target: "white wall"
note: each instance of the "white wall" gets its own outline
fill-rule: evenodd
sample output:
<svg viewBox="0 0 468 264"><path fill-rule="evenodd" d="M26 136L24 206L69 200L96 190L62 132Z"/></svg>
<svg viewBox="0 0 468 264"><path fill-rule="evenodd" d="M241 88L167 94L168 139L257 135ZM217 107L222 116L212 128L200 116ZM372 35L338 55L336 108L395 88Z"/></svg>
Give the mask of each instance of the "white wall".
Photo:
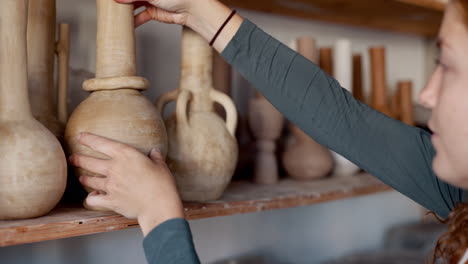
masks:
<svg viewBox="0 0 468 264"><path fill-rule="evenodd" d="M420 219L420 209L413 203L395 192L300 208L193 221L191 223L197 248L203 262L208 263L229 256L261 252L287 263L317 263L322 260L348 253L354 250L365 250L379 247L383 232L389 227L397 223ZM367 45L385 44L388 48L388 78L390 86L394 87L398 79L407 78L414 80L416 91L424 85L425 65L424 39L418 37L367 30L281 17L268 16L256 13L241 11L243 15L249 18L274 36L287 43L291 43L294 38L301 35L310 35L316 37L319 45L330 45L339 37L347 37L353 41L353 50L363 52L365 56L364 65L368 69ZM26 263L30 264L43 263L145 263L141 245L141 236L138 229L107 233L5 248L0 248L0 263ZM152 100L162 93L177 87L178 82L180 51L180 26L151 23L141 27L137 31L139 74L149 79L153 85L146 95ZM65 21L71 24L72 36L71 78L70 105L73 107L87 96L80 89L82 81L93 76L95 55L95 8L93 0L68 1L58 1L58 21ZM235 97L241 111L245 108L245 94L249 94L246 83L238 79L235 82ZM366 69L366 89L369 89L369 75Z"/></svg>

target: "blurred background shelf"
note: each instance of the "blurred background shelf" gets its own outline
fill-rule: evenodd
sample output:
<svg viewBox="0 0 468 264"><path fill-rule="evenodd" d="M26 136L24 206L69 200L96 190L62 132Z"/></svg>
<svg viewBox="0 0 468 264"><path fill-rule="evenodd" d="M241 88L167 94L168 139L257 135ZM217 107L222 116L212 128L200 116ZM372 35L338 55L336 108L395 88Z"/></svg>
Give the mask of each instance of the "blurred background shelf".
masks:
<svg viewBox="0 0 468 264"><path fill-rule="evenodd" d="M389 191L392 189L369 174L361 174L344 178L334 177L318 181L304 182L289 180L284 180L275 185L258 185L247 182L233 182L220 200L206 203L185 203L186 218L190 220L262 211L310 205L330 201ZM0 246L8 246L70 237L105 232L136 227L138 226L137 222L111 212L86 211L81 205L61 205L46 216L34 219L10 221L0 221Z"/></svg>
<svg viewBox="0 0 468 264"><path fill-rule="evenodd" d="M375 0L371 1L367 0L259 0L255 1L245 0L221 0L232 7L240 8L267 13L335 23L403 33L407 33L430 37L436 36L441 23L445 5L444 1L436 0Z"/></svg>

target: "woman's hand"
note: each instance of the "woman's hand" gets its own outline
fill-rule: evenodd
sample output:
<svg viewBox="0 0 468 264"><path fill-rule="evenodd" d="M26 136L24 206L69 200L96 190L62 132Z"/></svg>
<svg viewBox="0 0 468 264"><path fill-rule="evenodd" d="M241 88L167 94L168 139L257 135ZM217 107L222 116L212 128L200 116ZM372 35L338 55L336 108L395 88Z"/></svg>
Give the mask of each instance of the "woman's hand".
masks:
<svg viewBox="0 0 468 264"><path fill-rule="evenodd" d="M145 6L144 10L136 14L135 19L135 25L139 26L149 21L154 20L166 23L173 23L188 26L207 40L210 41L231 13L231 9L226 6L217 0L114 0L118 3L129 4L134 3L136 9ZM238 30L243 20L239 15L235 15L229 22L215 41L214 48L221 53Z"/></svg>
<svg viewBox="0 0 468 264"><path fill-rule="evenodd" d="M156 150L151 150L150 159L137 150L127 145L109 139L86 133L81 133L78 140L82 144L109 157L109 161L76 154L70 157L70 161L74 166L106 176L105 178L86 176L80 176L80 182L84 185L96 190L88 195L86 203L91 206L112 210L126 217L137 219L145 236L155 227L164 221L174 218L184 218L183 207L176 188L175 180L166 165L161 154Z"/></svg>

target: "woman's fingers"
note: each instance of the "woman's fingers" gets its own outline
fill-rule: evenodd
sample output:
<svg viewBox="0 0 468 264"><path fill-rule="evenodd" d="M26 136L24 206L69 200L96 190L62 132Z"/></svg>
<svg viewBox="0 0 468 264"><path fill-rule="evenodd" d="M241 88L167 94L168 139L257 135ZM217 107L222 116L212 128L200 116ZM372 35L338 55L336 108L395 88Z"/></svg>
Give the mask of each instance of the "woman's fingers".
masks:
<svg viewBox="0 0 468 264"><path fill-rule="evenodd" d="M80 133L78 140L80 144L87 146L96 151L106 155L112 158L122 152L127 146L119 142L92 134L88 133Z"/></svg>
<svg viewBox="0 0 468 264"><path fill-rule="evenodd" d="M78 167L92 172L95 173L107 176L108 169L109 165L109 161L90 157L82 155L77 154L73 154L69 159L70 163L76 167Z"/></svg>
<svg viewBox="0 0 468 264"><path fill-rule="evenodd" d="M100 192L93 192L89 194L88 195L85 202L88 206L89 206L93 208L107 209L112 211L116 210L115 209L111 200L110 196L103 194L98 193Z"/></svg>
<svg viewBox="0 0 468 264"><path fill-rule="evenodd" d="M139 27L139 26L144 24L153 19L151 12L151 9L147 8L139 13L135 16L135 27Z"/></svg>
<svg viewBox="0 0 468 264"><path fill-rule="evenodd" d="M91 176L81 176L79 179L81 183L85 186L93 189L96 190L107 192L107 185L106 187L107 182L107 178Z"/></svg>

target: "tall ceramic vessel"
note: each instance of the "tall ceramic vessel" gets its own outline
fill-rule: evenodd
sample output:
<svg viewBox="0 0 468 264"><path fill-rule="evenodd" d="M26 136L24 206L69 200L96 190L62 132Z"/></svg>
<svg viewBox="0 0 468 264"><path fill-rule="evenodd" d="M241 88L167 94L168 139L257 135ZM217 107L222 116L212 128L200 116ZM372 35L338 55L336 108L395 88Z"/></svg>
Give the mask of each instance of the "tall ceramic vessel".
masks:
<svg viewBox="0 0 468 264"><path fill-rule="evenodd" d="M371 97L371 106L378 111L389 116L392 116L387 95L386 71L385 48L380 46L376 47L370 47L369 51L371 62L371 78L372 82Z"/></svg>
<svg viewBox="0 0 468 264"><path fill-rule="evenodd" d="M163 112L165 105L171 101L176 101L176 112L166 122L169 139L169 149L167 161L169 167L175 176L179 192L184 201L201 201L214 200L220 197L232 178L236 166L238 155L238 149L235 137L235 131L237 123L237 114L235 106L228 96L214 89L212 83L212 50L202 37L188 28L184 28L182 40L182 55L180 88L162 96L158 101L158 109ZM226 122L213 111L213 103L218 103L225 108L226 116Z"/></svg>
<svg viewBox="0 0 468 264"><path fill-rule="evenodd" d="M401 121L409 125L415 125L413 109L414 109L413 101L412 98L413 98L412 93L413 85L411 81L399 81L398 84L398 91L400 110L401 117Z"/></svg>
<svg viewBox="0 0 468 264"><path fill-rule="evenodd" d="M150 85L147 80L136 75L135 56L136 58L134 28L133 5L129 4L121 4L107 0L97 0L97 16L98 20L97 39L96 78L85 81L83 85L83 89L92 93L75 110L71 116L66 128L65 135L68 151L72 153L78 153L99 158L108 158L103 155L94 151L76 142L80 132L89 132L128 144L147 154L154 148L158 148L165 155L167 151L167 137L163 121L157 109L140 93ZM77 169L77 176L85 174L94 174Z"/></svg>
<svg viewBox="0 0 468 264"><path fill-rule="evenodd" d="M353 57L353 82L352 93L355 98L360 101L364 103L365 103L366 99L365 98L363 89L362 62L362 56L359 54L354 54Z"/></svg>
<svg viewBox="0 0 468 264"><path fill-rule="evenodd" d="M277 140L280 138L284 123L284 118L280 112L264 97L259 93L257 93L255 98L251 99L249 103L249 122L252 133L255 139L256 151L254 170L254 182L258 184L274 184L279 181L278 162L275 154L277 145Z"/></svg>
<svg viewBox="0 0 468 264"><path fill-rule="evenodd" d="M335 53L333 59L333 75L343 88L347 89L348 91L352 93L352 61L351 42L347 39L339 39L335 44ZM333 154L335 161L335 165L334 174L340 176L347 176L356 174L359 170L359 167L358 167L350 161L337 153L333 152Z"/></svg>
<svg viewBox="0 0 468 264"><path fill-rule="evenodd" d="M66 183L66 160L61 146L55 136L33 117L29 103L28 95L26 30L28 6L28 0L1 0L0 5L0 140L0 220L13 219L33 218L46 214L58 203L64 192Z"/></svg>
<svg viewBox="0 0 468 264"><path fill-rule="evenodd" d="M31 108L34 117L47 127L54 135L61 140L63 138L64 130L68 115L67 110L67 97L69 50L69 27L66 23L59 26L59 39L57 43L55 39L56 31L56 9L55 0L29 0L27 35L28 59L28 83ZM55 89L54 78L54 66L55 52L58 56L58 80L57 89Z"/></svg>
<svg viewBox="0 0 468 264"><path fill-rule="evenodd" d="M291 123L289 126L290 136L287 141L288 142L282 157L283 165L290 177L299 180L309 180L323 177L329 174L333 167L333 159L329 150L319 144L300 129ZM316 62L315 41L314 39L304 37L297 40L297 49L299 53L311 61Z"/></svg>

